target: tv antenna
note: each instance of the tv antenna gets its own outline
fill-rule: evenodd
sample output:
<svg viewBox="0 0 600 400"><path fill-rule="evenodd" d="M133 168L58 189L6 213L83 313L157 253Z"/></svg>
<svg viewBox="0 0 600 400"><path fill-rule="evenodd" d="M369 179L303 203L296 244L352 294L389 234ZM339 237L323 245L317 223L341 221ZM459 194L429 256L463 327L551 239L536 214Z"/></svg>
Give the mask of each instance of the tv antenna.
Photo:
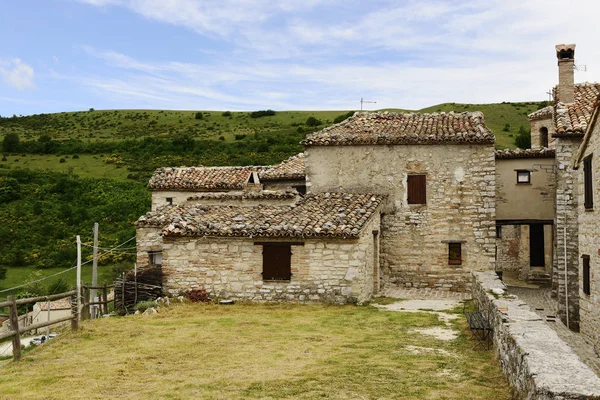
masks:
<svg viewBox="0 0 600 400"><path fill-rule="evenodd" d="M549 101L552 101L552 97L553 93L552 94L552 89L549 90L545 93L549 95Z"/></svg>
<svg viewBox="0 0 600 400"><path fill-rule="evenodd" d="M363 103L370 103L375 104L378 102L374 101L370 101L364 100L361 96L360 102L361 106L360 109L362 112L363 108Z"/></svg>
<svg viewBox="0 0 600 400"><path fill-rule="evenodd" d="M587 72L587 65L578 65L574 64L573 67L574 70L580 72Z"/></svg>

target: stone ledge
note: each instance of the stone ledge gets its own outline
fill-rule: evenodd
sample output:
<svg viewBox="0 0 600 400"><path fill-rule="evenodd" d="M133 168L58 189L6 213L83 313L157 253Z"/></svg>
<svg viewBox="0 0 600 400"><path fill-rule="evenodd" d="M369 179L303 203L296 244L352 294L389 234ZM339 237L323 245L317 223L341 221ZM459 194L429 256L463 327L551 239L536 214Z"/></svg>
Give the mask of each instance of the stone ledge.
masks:
<svg viewBox="0 0 600 400"><path fill-rule="evenodd" d="M477 302L480 310L489 316L490 323L494 329L493 336L494 347L502 368L515 394L515 398L530 399L566 399L571 400L600 399L600 379L544 321L523 302L515 296L494 296L492 292L506 291L506 287L493 271L473 272L473 297Z"/></svg>

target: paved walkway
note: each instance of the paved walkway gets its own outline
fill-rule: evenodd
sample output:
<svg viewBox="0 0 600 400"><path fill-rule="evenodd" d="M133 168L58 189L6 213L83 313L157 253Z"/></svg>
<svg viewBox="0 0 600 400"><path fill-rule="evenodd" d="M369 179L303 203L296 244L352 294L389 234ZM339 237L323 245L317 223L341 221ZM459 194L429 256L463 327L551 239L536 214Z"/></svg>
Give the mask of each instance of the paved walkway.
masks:
<svg viewBox="0 0 600 400"><path fill-rule="evenodd" d="M382 296L401 299L446 299L465 300L471 298L471 292L456 292L439 290L427 288L409 288L390 287L383 289L379 295Z"/></svg>
<svg viewBox="0 0 600 400"><path fill-rule="evenodd" d="M513 286L508 286L508 291L512 294L516 295L525 302L553 328L561 339L569 345L585 364L592 368L595 373L600 376L600 358L595 352L592 345L585 341L582 335L568 329L560 320L557 316L557 305L555 300L550 297L550 289L542 288L536 289Z"/></svg>

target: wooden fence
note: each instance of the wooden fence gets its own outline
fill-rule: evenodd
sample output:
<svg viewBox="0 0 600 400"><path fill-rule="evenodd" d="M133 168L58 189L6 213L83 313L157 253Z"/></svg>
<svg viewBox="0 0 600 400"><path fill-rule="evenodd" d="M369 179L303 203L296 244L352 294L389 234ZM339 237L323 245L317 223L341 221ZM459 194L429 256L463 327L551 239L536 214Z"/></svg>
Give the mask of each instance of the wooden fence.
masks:
<svg viewBox="0 0 600 400"><path fill-rule="evenodd" d="M49 326L60 322L71 321L71 326L72 330L77 330L79 319L77 307L77 290L71 290L71 291L59 294L22 299L16 299L14 295L8 296L7 301L0 303L0 308L8 307L9 311L10 325L10 330L4 333L0 333L0 340L12 337L13 359L16 361L21 359L21 344L20 335L25 332ZM21 328L19 327L18 318L18 310L16 306L35 303L39 301L52 301L61 299L71 297L71 304L76 306L71 308L71 315L68 316L34 324Z"/></svg>

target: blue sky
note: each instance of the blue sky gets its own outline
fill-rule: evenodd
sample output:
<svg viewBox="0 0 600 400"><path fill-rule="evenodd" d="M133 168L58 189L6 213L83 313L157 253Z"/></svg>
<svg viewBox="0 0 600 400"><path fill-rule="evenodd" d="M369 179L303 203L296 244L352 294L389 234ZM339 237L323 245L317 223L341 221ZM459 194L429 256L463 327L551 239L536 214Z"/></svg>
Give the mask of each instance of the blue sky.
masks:
<svg viewBox="0 0 600 400"><path fill-rule="evenodd" d="M130 108L209 110L299 110L358 109L360 97L378 102L367 107L416 109L443 102L482 103L547 99L545 92L557 82L555 43L577 43L576 62L587 65L587 72L576 72L576 81L600 80L600 53L597 46L599 5L592 1L518 0L484 0L480 1L424 0L417 1L291 0L0 0L0 116L79 110Z"/></svg>

